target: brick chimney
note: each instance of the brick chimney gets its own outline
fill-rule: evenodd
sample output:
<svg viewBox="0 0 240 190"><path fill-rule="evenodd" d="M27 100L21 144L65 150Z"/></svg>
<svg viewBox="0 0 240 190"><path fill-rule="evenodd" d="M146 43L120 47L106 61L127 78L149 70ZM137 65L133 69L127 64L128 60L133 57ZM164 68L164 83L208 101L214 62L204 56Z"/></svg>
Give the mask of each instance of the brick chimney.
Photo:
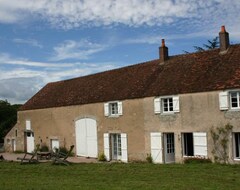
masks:
<svg viewBox="0 0 240 190"><path fill-rule="evenodd" d="M220 49L220 52L223 52L227 50L230 44L229 43L229 34L227 31L226 33L225 26L221 26L221 31L219 33Z"/></svg>
<svg viewBox="0 0 240 190"><path fill-rule="evenodd" d="M168 47L165 46L165 41L166 40L162 39L162 44L160 48L159 46L159 51L160 61L162 62L166 61L169 57L168 56Z"/></svg>

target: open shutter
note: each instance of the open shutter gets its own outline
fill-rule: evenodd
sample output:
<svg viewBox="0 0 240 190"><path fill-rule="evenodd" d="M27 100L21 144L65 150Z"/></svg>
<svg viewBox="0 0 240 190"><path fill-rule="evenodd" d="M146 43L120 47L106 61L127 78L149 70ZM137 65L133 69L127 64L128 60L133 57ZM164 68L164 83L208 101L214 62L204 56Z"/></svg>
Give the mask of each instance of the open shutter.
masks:
<svg viewBox="0 0 240 190"><path fill-rule="evenodd" d="M118 115L122 115L123 113L122 102L118 102Z"/></svg>
<svg viewBox="0 0 240 190"><path fill-rule="evenodd" d="M173 111L176 112L180 112L179 103L179 96L173 96Z"/></svg>
<svg viewBox="0 0 240 190"><path fill-rule="evenodd" d="M122 154L121 161L124 162L128 162L127 146L127 134L125 133L121 133L121 150Z"/></svg>
<svg viewBox="0 0 240 190"><path fill-rule="evenodd" d="M155 98L154 101L154 110L155 114L157 114L161 113L161 100L158 96L158 98Z"/></svg>
<svg viewBox="0 0 240 190"><path fill-rule="evenodd" d="M109 103L104 103L104 114L105 116L109 116Z"/></svg>
<svg viewBox="0 0 240 190"><path fill-rule="evenodd" d="M110 153L109 138L109 133L104 133L104 154L106 157L107 161L111 160L110 159Z"/></svg>
<svg viewBox="0 0 240 190"><path fill-rule="evenodd" d="M226 91L222 92L220 92L219 95L219 104L220 110L228 110L229 106L228 103L228 92Z"/></svg>
<svg viewBox="0 0 240 190"><path fill-rule="evenodd" d="M151 155L154 163L161 163L163 162L162 157L162 137L161 135L163 134L156 132L152 133L150 133L151 143Z"/></svg>
<svg viewBox="0 0 240 190"><path fill-rule="evenodd" d="M197 133L193 133L194 149L194 156L207 156L207 134L204 132L195 132Z"/></svg>

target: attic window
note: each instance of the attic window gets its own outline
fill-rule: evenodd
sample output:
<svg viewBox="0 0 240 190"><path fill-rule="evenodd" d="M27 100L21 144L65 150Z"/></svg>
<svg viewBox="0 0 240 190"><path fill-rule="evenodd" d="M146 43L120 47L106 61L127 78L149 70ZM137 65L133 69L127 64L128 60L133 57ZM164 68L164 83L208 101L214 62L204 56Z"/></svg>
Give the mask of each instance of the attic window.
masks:
<svg viewBox="0 0 240 190"><path fill-rule="evenodd" d="M165 97L165 96L163 97L156 97L154 100L154 110L155 114L172 114L180 112L179 101L179 96L169 96Z"/></svg>
<svg viewBox="0 0 240 190"><path fill-rule="evenodd" d="M239 109L240 107L240 92L230 92L230 100L231 108L234 109Z"/></svg>
<svg viewBox="0 0 240 190"><path fill-rule="evenodd" d="M219 93L219 104L220 110L230 110L228 109L236 111L240 110L240 91L224 91Z"/></svg>
<svg viewBox="0 0 240 190"><path fill-rule="evenodd" d="M171 97L169 98L164 98L160 99L162 100L161 104L162 102L163 113L168 113L173 112L173 98Z"/></svg>
<svg viewBox="0 0 240 190"><path fill-rule="evenodd" d="M104 115L107 116L118 116L122 115L122 102L118 101L113 101L115 102L109 102L104 104Z"/></svg>
<svg viewBox="0 0 240 190"><path fill-rule="evenodd" d="M110 115L118 115L118 103L116 102L112 103L109 103L109 111Z"/></svg>

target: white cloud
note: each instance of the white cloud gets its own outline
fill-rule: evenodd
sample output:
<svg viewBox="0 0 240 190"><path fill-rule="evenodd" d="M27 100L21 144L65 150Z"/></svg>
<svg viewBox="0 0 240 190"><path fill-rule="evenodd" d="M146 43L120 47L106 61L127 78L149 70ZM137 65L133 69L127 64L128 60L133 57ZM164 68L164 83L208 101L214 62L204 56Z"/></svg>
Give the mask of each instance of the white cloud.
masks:
<svg viewBox="0 0 240 190"><path fill-rule="evenodd" d="M21 39L17 38L12 40L14 41L12 42L23 44L25 44L36 47L41 48L43 47L37 40L33 39Z"/></svg>
<svg viewBox="0 0 240 190"><path fill-rule="evenodd" d="M52 58L49 60L54 61L58 61L68 59L78 59L80 60L87 59L92 55L95 53L102 51L106 48L106 46L90 42L87 40L82 40L77 42L72 40L67 40L55 47L54 48L54 54Z"/></svg>
<svg viewBox="0 0 240 190"><path fill-rule="evenodd" d="M11 23L23 20L40 17L57 27L61 27L67 29L78 27L85 25L100 25L123 24L130 26L152 25L173 24L177 26L182 24L192 25L192 27L207 28L224 24L234 25L234 24L239 23L240 17L239 13L240 5L240 1L238 0L186 0L106 0L102 1L96 0L40 0L36 1L22 0L0 0L0 22L9 22Z"/></svg>
<svg viewBox="0 0 240 190"><path fill-rule="evenodd" d="M25 65L19 68L5 67L0 65L0 99L7 100L12 103L24 103L30 98L47 83L77 77L99 72L116 68L116 63L86 63L77 62L68 64L73 66L70 67L62 68L61 67L57 68L53 68L47 67L41 70L33 68L25 68Z"/></svg>
<svg viewBox="0 0 240 190"><path fill-rule="evenodd" d="M58 68L65 67L70 67L74 65L70 63L55 63L41 62L37 62L31 61L27 59L23 58L12 58L9 54L5 53L0 53L0 65L20 65L24 66L39 67L54 67Z"/></svg>
<svg viewBox="0 0 240 190"><path fill-rule="evenodd" d="M165 39L168 45L170 43L169 41L175 40L179 40L183 39L185 40L189 39L193 39L197 37L202 37L211 38L215 32L208 32L203 31L203 32L190 33L182 34L168 34L164 33L157 35L151 35L153 34L148 35L136 36L135 38L131 38L123 40L122 43L129 44L155 44L160 45L161 43L161 39ZM220 32L220 27L218 27L218 28ZM218 35L218 33L215 34Z"/></svg>

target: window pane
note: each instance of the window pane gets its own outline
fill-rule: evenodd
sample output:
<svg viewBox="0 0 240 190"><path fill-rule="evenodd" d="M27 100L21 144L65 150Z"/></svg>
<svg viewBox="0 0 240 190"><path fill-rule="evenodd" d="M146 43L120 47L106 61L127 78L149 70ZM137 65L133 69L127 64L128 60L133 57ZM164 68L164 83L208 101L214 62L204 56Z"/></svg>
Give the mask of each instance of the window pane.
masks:
<svg viewBox="0 0 240 190"><path fill-rule="evenodd" d="M239 107L239 104L238 101L239 103L238 98L238 93L236 92L231 92L231 105L234 109L235 108Z"/></svg>
<svg viewBox="0 0 240 190"><path fill-rule="evenodd" d="M116 103L112 103L108 104L110 105L110 111L111 115L115 115L118 114L118 104Z"/></svg>
<svg viewBox="0 0 240 190"><path fill-rule="evenodd" d="M173 110L173 99L171 98L164 98L162 101L163 108L163 112L172 112Z"/></svg>

